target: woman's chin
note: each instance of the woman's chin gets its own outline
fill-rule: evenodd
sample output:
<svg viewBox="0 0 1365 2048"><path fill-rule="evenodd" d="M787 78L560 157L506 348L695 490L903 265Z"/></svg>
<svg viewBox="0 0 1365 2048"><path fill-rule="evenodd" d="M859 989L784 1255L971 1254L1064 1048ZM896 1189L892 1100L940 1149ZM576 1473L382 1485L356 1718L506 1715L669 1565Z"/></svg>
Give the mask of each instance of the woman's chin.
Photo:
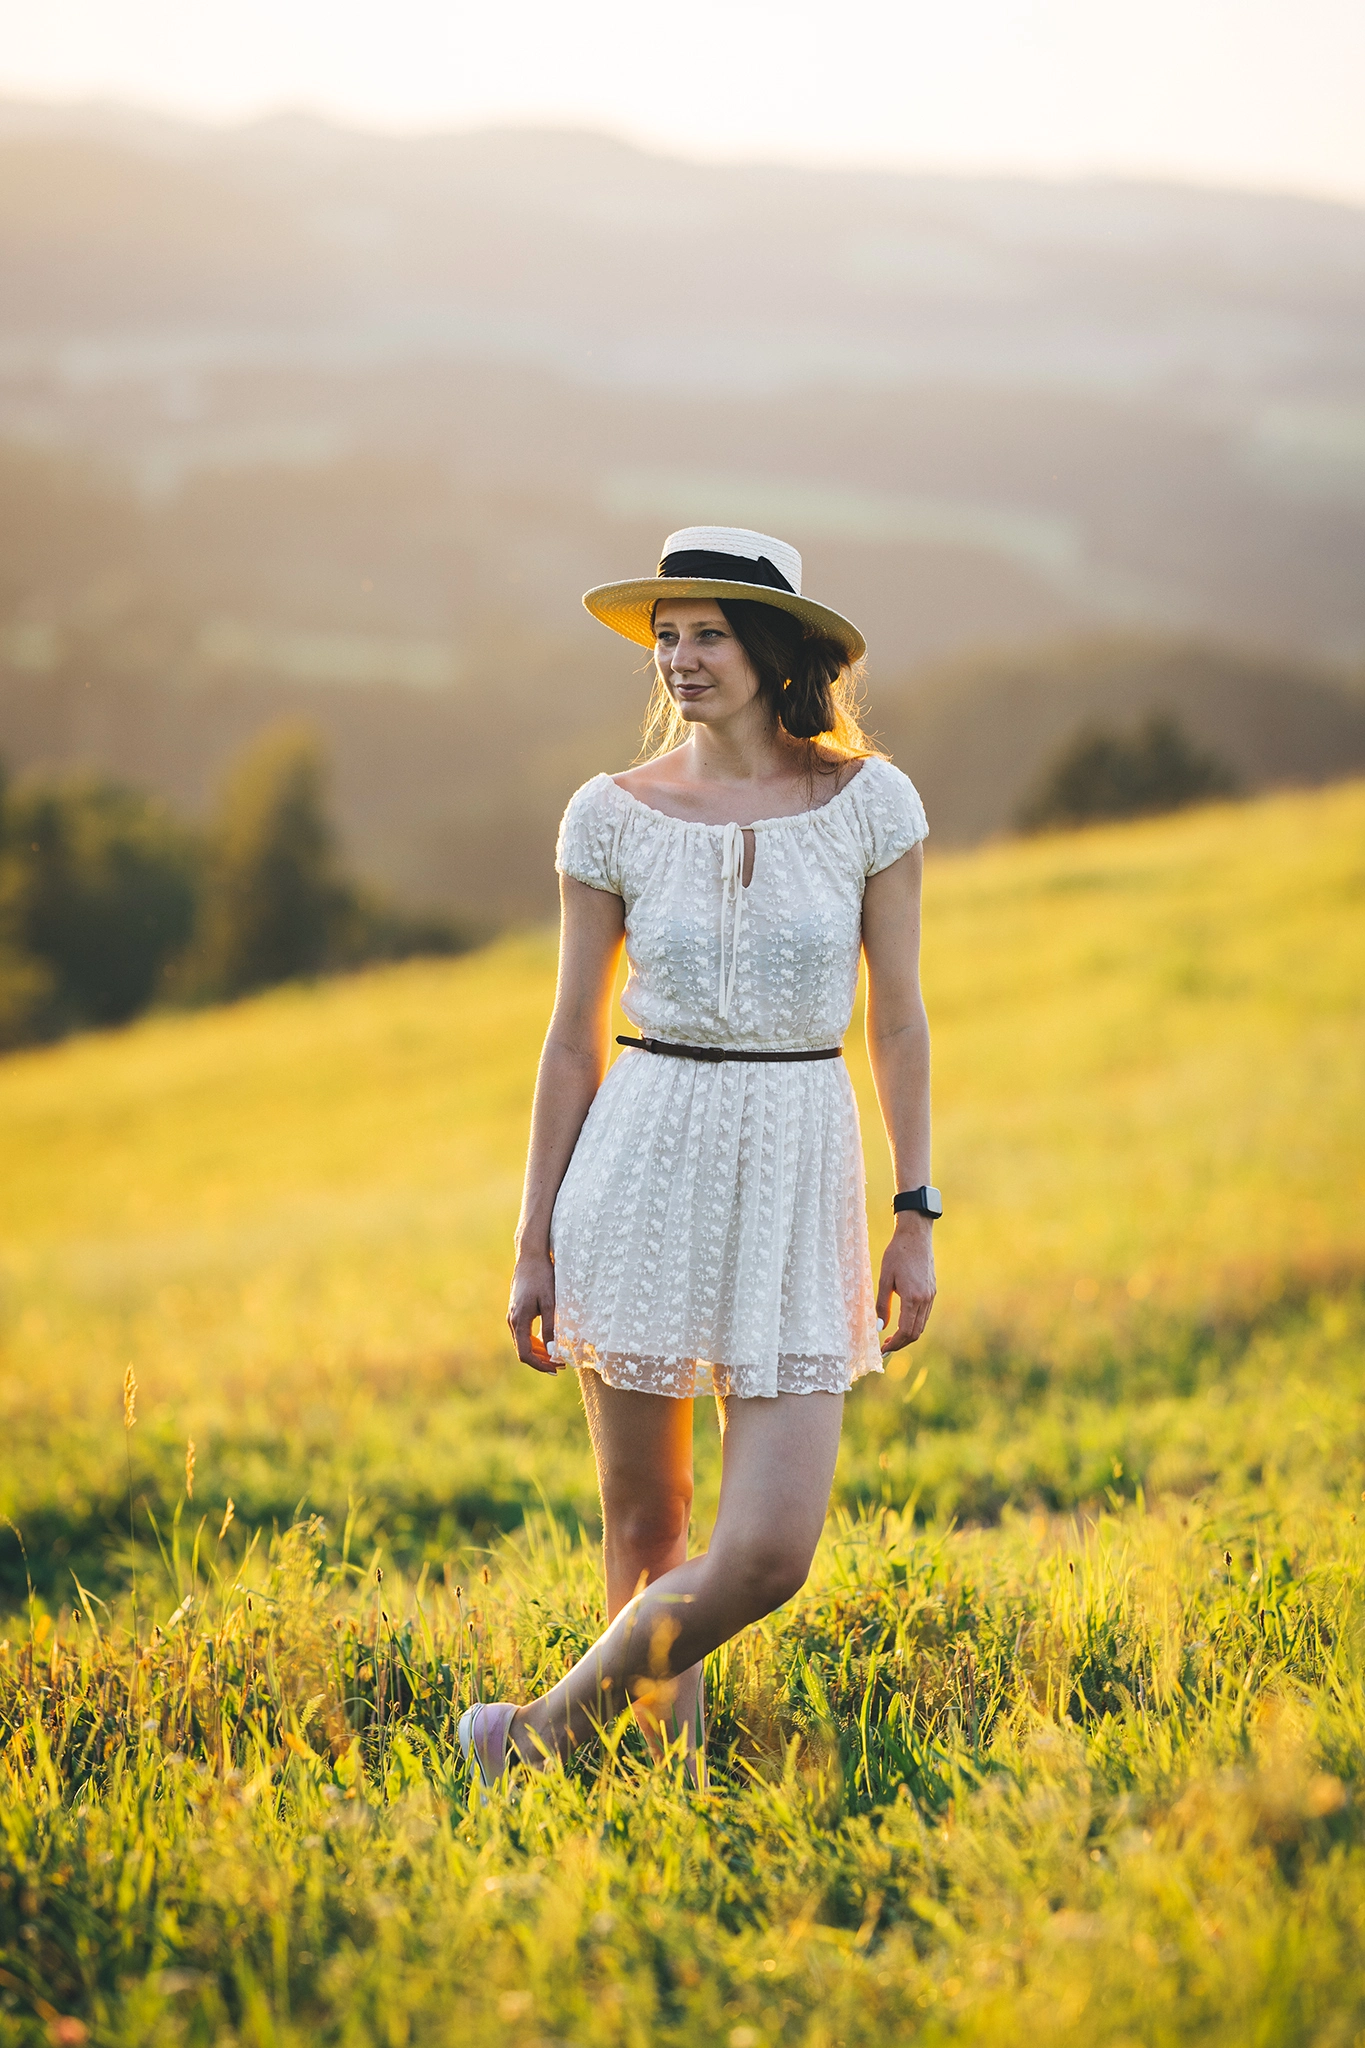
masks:
<svg viewBox="0 0 1365 2048"><path fill-rule="evenodd" d="M699 724L720 722L732 716L744 706L728 702L715 691L709 691L691 700L680 698L674 700L678 711L685 722Z"/></svg>

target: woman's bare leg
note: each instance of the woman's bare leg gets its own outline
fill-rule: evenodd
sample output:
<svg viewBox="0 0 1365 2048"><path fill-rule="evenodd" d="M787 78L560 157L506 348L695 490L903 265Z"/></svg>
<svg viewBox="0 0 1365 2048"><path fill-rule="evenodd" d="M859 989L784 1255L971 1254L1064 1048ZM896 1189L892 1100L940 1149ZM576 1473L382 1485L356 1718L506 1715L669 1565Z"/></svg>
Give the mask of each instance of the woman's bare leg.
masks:
<svg viewBox="0 0 1365 2048"><path fill-rule="evenodd" d="M843 1395L787 1394L771 1399L727 1400L724 1405L723 1470L719 1509L709 1551L669 1570L629 1600L594 1646L550 1693L518 1710L511 1729L511 1744L532 1764L551 1754L564 1755L634 1700L676 1680L720 1644L791 1597L803 1584L822 1529L837 1456Z"/></svg>
<svg viewBox="0 0 1365 2048"><path fill-rule="evenodd" d="M613 1620L637 1593L686 1561L693 1488L693 1402L607 1386L592 1370L581 1370L579 1380L596 1463L603 1518L603 1548L609 1620ZM694 1757L701 1718L701 1667L699 1663L637 1696L633 1703L644 1740L655 1756L683 1736L689 1760Z"/></svg>

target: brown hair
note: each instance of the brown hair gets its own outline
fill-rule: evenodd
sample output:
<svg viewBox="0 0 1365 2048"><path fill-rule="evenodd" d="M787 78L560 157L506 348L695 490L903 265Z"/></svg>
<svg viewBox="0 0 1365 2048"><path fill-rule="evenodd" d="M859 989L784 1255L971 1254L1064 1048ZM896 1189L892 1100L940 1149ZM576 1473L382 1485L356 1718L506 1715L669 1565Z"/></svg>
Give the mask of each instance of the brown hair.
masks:
<svg viewBox="0 0 1365 2048"><path fill-rule="evenodd" d="M857 700L858 675L839 643L808 626L787 610L759 600L715 600L758 677L758 693L782 729L795 738L810 742L822 739L843 758L863 758L877 751L860 725ZM656 668L655 684L646 714L641 756L652 759L671 750L687 736L687 725Z"/></svg>

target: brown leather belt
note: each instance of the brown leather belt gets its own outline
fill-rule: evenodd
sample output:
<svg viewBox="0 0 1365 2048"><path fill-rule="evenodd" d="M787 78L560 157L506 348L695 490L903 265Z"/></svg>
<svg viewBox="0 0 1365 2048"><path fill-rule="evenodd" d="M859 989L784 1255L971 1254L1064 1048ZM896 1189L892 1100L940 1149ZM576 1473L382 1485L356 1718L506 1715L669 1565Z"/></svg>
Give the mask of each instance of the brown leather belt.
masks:
<svg viewBox="0 0 1365 2048"><path fill-rule="evenodd" d="M692 1046L642 1037L617 1036L616 1044L660 1055L713 1063L728 1062L765 1062L782 1063L826 1060L841 1057L843 1046L817 1050L748 1050Z"/></svg>

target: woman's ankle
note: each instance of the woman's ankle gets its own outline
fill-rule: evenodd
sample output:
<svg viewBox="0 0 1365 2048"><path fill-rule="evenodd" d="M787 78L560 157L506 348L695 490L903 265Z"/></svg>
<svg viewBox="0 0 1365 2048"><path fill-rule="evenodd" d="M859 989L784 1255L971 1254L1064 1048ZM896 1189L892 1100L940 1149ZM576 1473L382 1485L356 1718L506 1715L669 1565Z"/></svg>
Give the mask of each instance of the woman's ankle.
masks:
<svg viewBox="0 0 1365 2048"><path fill-rule="evenodd" d="M531 1719L532 1708L524 1705L516 1710L508 1729L508 1748L528 1767L537 1771L545 1769L556 1758L555 1746L547 1740Z"/></svg>

